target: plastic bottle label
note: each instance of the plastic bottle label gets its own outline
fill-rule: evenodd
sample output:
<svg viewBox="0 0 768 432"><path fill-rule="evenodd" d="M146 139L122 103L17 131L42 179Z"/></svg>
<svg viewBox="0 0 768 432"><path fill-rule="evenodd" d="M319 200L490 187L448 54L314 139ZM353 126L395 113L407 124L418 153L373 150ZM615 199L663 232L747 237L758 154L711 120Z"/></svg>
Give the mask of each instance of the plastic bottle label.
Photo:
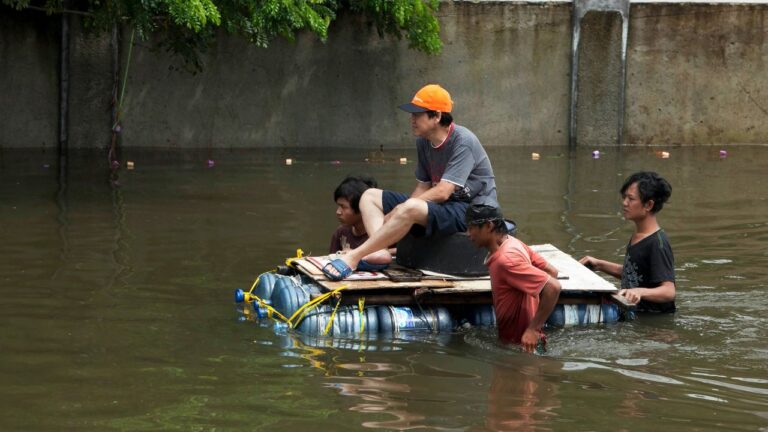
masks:
<svg viewBox="0 0 768 432"><path fill-rule="evenodd" d="M564 326L569 326L578 325L579 321L578 306L576 305L563 305L564 319Z"/></svg>
<svg viewBox="0 0 768 432"><path fill-rule="evenodd" d="M409 328L416 328L415 323L413 311L409 308L399 307L393 307L393 313L396 326L400 329Z"/></svg>

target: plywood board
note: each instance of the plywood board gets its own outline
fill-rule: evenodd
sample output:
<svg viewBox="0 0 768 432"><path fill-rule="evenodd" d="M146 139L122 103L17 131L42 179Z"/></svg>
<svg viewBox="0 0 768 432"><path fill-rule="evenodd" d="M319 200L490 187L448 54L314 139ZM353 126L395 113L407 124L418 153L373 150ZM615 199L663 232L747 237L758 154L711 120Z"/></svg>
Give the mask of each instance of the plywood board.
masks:
<svg viewBox="0 0 768 432"><path fill-rule="evenodd" d="M328 263L329 256L320 256L316 257L308 257L294 260L293 262L301 272L311 277L325 279L321 269ZM368 281L381 280L388 280L388 277L384 274L380 272L354 272L348 280Z"/></svg>
<svg viewBox="0 0 768 432"><path fill-rule="evenodd" d="M532 245L531 248L538 253L559 271L559 276L558 278L563 290L569 292L588 291L614 293L619 290L611 283L581 264L569 255L561 251L551 244L544 244L542 245ZM564 280L560 276L566 276L569 278Z"/></svg>
<svg viewBox="0 0 768 432"><path fill-rule="evenodd" d="M486 277L474 279L424 279L420 281L406 282L392 282L383 275L384 279L378 280L346 280L338 282L328 281L319 270L316 265L306 259L300 259L294 261L299 271L309 276L327 290L333 290L346 285L346 291L390 290L397 291L404 289L427 288L433 289L435 293L445 294L456 293L482 293L491 291L490 280ZM619 290L611 283L582 265L572 257L550 244L532 245L532 249L541 255L561 273L559 279L563 292L584 292L588 291L597 292L614 293ZM560 278L567 275L567 279Z"/></svg>
<svg viewBox="0 0 768 432"><path fill-rule="evenodd" d="M541 255L560 272L558 279L564 292L599 292L614 293L619 290L608 281L585 267L572 257L550 244L532 245L532 249ZM492 290L489 279L476 279L474 280L456 280L453 287L442 289L435 289L434 292L445 293L478 293ZM560 279L566 275L568 279Z"/></svg>
<svg viewBox="0 0 768 432"><path fill-rule="evenodd" d="M446 288L453 287L454 282L442 280L425 280L409 282L393 282L388 280L374 281L348 281L348 280L336 282L329 281L323 278L314 280L319 284L329 290L334 290L346 285L345 291L378 290L390 290L395 291L405 289L412 290L416 288Z"/></svg>
<svg viewBox="0 0 768 432"><path fill-rule="evenodd" d="M441 294L458 293L482 293L491 291L490 279L480 279L478 280L469 280L453 281L453 287L436 289L432 292Z"/></svg>

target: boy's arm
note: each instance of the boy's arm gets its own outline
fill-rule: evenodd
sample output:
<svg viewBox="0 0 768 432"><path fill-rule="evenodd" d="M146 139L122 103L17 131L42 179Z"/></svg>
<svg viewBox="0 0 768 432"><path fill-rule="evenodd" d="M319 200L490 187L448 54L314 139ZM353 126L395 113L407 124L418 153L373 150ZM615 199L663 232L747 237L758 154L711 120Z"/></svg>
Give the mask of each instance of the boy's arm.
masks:
<svg viewBox="0 0 768 432"><path fill-rule="evenodd" d="M544 266L539 268L554 278L557 279L559 272L556 268L546 261L544 261Z"/></svg>
<svg viewBox="0 0 768 432"><path fill-rule="evenodd" d="M666 281L657 287L653 288L646 288L642 287L625 289L620 290L618 294L623 296L628 299L631 303L636 304L642 299L656 303L660 303L669 302L675 300L676 294L676 287L674 281Z"/></svg>
<svg viewBox="0 0 768 432"><path fill-rule="evenodd" d="M591 270L596 271L601 271L610 275L616 278L620 279L623 271L623 265L614 263L608 261L602 260L589 256L585 256L578 261Z"/></svg>
<svg viewBox="0 0 768 432"><path fill-rule="evenodd" d="M557 279L559 271L553 266L544 258L539 254L528 247L529 254L531 259L531 263L536 267L545 272L555 279Z"/></svg>
<svg viewBox="0 0 768 432"><path fill-rule="evenodd" d="M540 331L547 319L551 314L557 302L562 287L556 277L550 277L542 289L539 296L539 305L535 314L528 327L523 334L521 341L523 349L527 352L533 352L537 345L540 335Z"/></svg>

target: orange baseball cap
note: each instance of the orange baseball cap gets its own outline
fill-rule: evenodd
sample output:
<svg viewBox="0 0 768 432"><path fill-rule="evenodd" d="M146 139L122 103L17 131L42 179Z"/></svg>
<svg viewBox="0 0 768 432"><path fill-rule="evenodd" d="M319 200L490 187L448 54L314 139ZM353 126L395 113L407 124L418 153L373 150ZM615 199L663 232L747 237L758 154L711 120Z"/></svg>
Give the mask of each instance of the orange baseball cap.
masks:
<svg viewBox="0 0 768 432"><path fill-rule="evenodd" d="M453 105L450 95L444 88L436 84L430 84L421 88L414 96L411 102L402 105L398 108L410 113L416 113L430 111L439 111L447 113L451 112Z"/></svg>

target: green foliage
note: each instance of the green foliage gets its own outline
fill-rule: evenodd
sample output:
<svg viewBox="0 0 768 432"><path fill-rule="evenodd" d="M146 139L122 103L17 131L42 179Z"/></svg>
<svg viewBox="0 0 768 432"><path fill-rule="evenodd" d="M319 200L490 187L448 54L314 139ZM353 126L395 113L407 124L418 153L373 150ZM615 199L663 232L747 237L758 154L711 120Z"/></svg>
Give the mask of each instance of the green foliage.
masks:
<svg viewBox="0 0 768 432"><path fill-rule="evenodd" d="M345 8L364 15L375 24L380 36L391 35L399 39L405 36L411 48L434 54L440 52L439 25L434 15L438 8L438 0L43 0L45 3L34 2L33 6L42 7L52 14L67 11L77 11L87 14L86 24L95 31L109 31L116 22L134 28L140 37L145 38L152 34L158 35L163 46L171 52L180 55L194 70L202 67L199 56L212 41L220 27L231 33L239 34L255 45L266 48L276 36L294 40L297 32L307 30L315 34L324 42L327 38L329 25L336 17L338 11ZM4 4L20 10L30 6L31 0L0 0Z"/></svg>
<svg viewBox="0 0 768 432"><path fill-rule="evenodd" d="M432 54L439 53L442 46L439 36L439 24L433 14L438 10L439 0L349 0L349 6L351 10L365 13L376 25L380 35L389 34L402 38L402 32L406 32L406 38L409 42L410 47Z"/></svg>

